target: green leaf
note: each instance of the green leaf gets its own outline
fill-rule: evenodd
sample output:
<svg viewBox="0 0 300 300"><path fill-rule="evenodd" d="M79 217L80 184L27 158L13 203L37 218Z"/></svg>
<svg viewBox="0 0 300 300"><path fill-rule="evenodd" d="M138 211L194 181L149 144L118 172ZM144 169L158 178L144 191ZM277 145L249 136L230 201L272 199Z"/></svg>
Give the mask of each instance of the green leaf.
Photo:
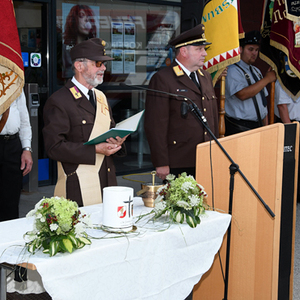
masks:
<svg viewBox="0 0 300 300"><path fill-rule="evenodd" d="M80 243L82 242L78 243L78 245L77 249L79 249L83 248L86 244L84 243Z"/></svg>
<svg viewBox="0 0 300 300"><path fill-rule="evenodd" d="M86 245L90 245L91 243L92 242L88 239L83 237L78 237L78 240Z"/></svg>
<svg viewBox="0 0 300 300"><path fill-rule="evenodd" d="M60 244L62 249L69 252L70 253L74 252L73 251L73 245L71 241L67 238L66 238L62 239L62 240Z"/></svg>
<svg viewBox="0 0 300 300"><path fill-rule="evenodd" d="M184 220L184 214L183 214L179 211L175 211L173 214L173 220L178 223L181 223L182 224Z"/></svg>
<svg viewBox="0 0 300 300"><path fill-rule="evenodd" d="M56 255L58 251L59 247L59 242L55 240L54 240L50 242L49 247L49 255L52 256Z"/></svg>
<svg viewBox="0 0 300 300"><path fill-rule="evenodd" d="M72 233L68 234L67 238L71 241L75 248L78 248L78 245L79 243L77 239L74 234L70 234Z"/></svg>
<svg viewBox="0 0 300 300"><path fill-rule="evenodd" d="M188 215L186 215L186 221L189 226L193 228L195 228L197 225L197 221L192 217Z"/></svg>

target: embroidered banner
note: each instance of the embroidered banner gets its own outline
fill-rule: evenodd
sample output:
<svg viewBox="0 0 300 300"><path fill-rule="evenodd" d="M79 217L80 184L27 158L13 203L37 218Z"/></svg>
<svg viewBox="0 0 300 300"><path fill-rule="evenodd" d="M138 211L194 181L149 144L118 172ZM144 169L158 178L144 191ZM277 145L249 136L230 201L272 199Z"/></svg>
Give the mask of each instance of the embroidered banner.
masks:
<svg viewBox="0 0 300 300"><path fill-rule="evenodd" d="M240 60L239 39L244 35L239 15L239 0L207 0L203 9L202 22L205 27L205 34L207 41L213 43L207 50L207 57L203 69L212 73L217 72L219 75L225 67L234 63Z"/></svg>
<svg viewBox="0 0 300 300"><path fill-rule="evenodd" d="M263 17L261 26L262 40L260 54L260 58L268 63L276 71L278 80L282 87L294 100L300 96L300 22L292 21L286 18L285 1L281 0L276 1L270 0L265 0L264 3Z"/></svg>
<svg viewBox="0 0 300 300"><path fill-rule="evenodd" d="M0 23L0 97L0 116L20 94L24 85L24 75L23 60L22 60L20 43L12 0L1 0Z"/></svg>
<svg viewBox="0 0 300 300"><path fill-rule="evenodd" d="M287 18L292 21L299 21L300 15L300 0L285 0L285 4L286 8Z"/></svg>

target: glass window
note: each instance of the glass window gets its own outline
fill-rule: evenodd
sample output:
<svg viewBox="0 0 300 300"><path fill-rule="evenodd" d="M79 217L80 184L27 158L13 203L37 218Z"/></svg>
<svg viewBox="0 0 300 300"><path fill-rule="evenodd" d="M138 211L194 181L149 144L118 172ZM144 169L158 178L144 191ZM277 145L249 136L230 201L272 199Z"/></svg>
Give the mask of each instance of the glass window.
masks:
<svg viewBox="0 0 300 300"><path fill-rule="evenodd" d="M170 2L173 6L123 1L100 0L102 2L74 1L65 2L57 0L57 20L56 25L58 37L57 51L58 57L58 68L57 79L58 86L62 86L73 74L71 66L70 49L79 42L92 37L99 37L106 42L106 54L115 58L107 64L103 84L97 87L104 91L113 112L114 119L117 123L144 109L145 101L145 91L125 88L120 86L120 82L124 82L129 85L147 85L152 75L159 69L172 63L173 55L172 48L168 49L166 47L170 39L180 33L180 3ZM142 120L137 131L129 136L126 141L127 157L114 159L118 175L141 170L149 170L153 168L150 157L150 150L144 133Z"/></svg>
<svg viewBox="0 0 300 300"><path fill-rule="evenodd" d="M69 52L72 47L81 41L93 37L99 37L106 41L106 54L116 59L108 64L104 81L111 84L125 81L128 83L140 85L147 84L155 71L171 62L173 58L172 49L166 49L169 40L175 35L179 34L180 26L180 7L163 5L149 4L133 2L102 0L101 2L75 1L69 2L57 1L57 32L59 37L58 48L58 55L60 55L58 70L58 85L62 84L73 75Z"/></svg>

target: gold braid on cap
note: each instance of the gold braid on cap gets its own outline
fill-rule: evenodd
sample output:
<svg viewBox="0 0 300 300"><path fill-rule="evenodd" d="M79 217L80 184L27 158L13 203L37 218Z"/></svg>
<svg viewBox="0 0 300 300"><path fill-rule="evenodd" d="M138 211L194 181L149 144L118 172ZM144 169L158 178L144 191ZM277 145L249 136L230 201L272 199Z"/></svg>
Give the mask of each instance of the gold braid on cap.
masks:
<svg viewBox="0 0 300 300"><path fill-rule="evenodd" d="M184 46L198 42L206 42L205 34L203 32L202 37L203 38L197 39L183 43L176 45L175 48L181 47Z"/></svg>

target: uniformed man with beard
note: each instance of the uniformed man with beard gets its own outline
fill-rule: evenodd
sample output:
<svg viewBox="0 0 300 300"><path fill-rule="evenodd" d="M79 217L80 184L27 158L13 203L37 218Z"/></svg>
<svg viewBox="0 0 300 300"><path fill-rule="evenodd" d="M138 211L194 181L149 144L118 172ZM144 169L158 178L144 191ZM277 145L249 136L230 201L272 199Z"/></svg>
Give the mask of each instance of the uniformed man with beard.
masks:
<svg viewBox="0 0 300 300"><path fill-rule="evenodd" d="M126 138L110 138L106 142L95 145L83 145L87 141L96 137L115 126L111 111L105 95L94 87L102 83L105 70L105 62L113 59L105 54L105 41L99 38L92 38L74 46L70 52L74 74L73 78L67 82L65 86L56 92L47 100L44 110L44 124L43 132L46 152L50 158L58 162L58 179L55 189L55 196L63 196L77 202L79 206L102 203L102 189L107 186L117 185L112 155L124 155L126 151L123 145Z"/></svg>

